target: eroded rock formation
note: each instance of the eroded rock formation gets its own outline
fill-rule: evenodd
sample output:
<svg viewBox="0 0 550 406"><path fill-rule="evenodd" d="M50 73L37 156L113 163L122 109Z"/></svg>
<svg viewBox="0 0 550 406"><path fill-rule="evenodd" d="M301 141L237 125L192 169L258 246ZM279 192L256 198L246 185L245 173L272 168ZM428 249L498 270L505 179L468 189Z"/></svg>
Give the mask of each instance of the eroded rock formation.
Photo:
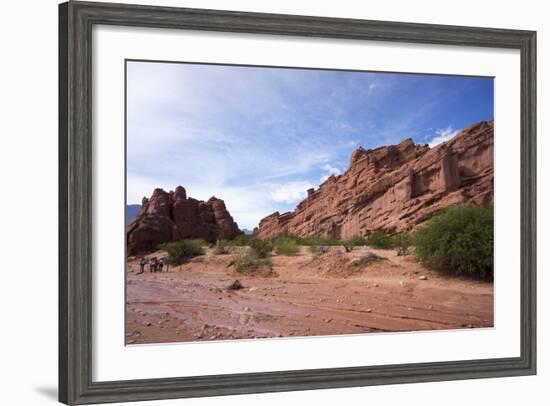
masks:
<svg viewBox="0 0 550 406"><path fill-rule="evenodd" d="M343 175L329 177L317 190L310 189L306 199L301 202L294 211L281 214L277 212L265 217L254 231L255 235L261 238L269 238L284 232L301 236L316 235L334 238L346 238L356 235L365 235L374 230L400 231L409 229L424 221L437 210L456 204L470 202L487 205L493 203L493 121L478 123L463 130L450 140L433 148L426 145L417 145L410 138L399 144L367 150L360 147L352 153L349 167Z"/></svg>
<svg viewBox="0 0 550 406"><path fill-rule="evenodd" d="M127 243L128 255L134 255L156 249L161 243L190 238L201 238L211 242L220 239L231 239L242 233L226 208L224 201L212 196L207 202L197 200L187 196L185 190L182 186L178 186L175 191L167 192L161 189L155 189L150 199L143 197L141 210L136 218L127 226Z"/></svg>

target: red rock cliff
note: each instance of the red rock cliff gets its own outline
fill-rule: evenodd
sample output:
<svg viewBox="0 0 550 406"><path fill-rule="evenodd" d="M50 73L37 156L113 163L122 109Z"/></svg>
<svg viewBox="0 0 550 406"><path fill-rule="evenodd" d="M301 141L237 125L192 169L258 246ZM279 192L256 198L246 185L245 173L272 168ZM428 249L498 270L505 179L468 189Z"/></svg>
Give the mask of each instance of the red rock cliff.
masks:
<svg viewBox="0 0 550 406"><path fill-rule="evenodd" d="M155 189L150 199L143 198L141 209L137 217L127 227L127 243L128 255L134 255L156 249L161 243L190 238L201 238L211 242L220 239L231 239L242 233L227 210L224 201L212 196L207 202L197 200L186 196L186 191L182 186L178 186L175 190L168 193L161 189Z"/></svg>
<svg viewBox="0 0 550 406"><path fill-rule="evenodd" d="M364 235L373 230L399 231L409 229L425 220L433 213L443 208L460 203L471 202L479 204L493 204L493 121L478 123L463 130L450 140L433 148L416 144L410 138L396 145L367 150L360 147L352 153L348 170L342 175L329 177L317 190L309 189L307 198L300 203L294 211L281 214L277 212L262 219L253 234L261 238L269 238L284 232L301 236L316 235L334 238L346 238L356 235Z"/></svg>

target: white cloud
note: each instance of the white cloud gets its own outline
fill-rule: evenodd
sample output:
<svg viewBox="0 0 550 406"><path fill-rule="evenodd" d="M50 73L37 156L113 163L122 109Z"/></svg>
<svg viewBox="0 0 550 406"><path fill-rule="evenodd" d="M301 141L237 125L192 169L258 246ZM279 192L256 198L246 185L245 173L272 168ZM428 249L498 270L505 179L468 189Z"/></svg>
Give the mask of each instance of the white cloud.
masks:
<svg viewBox="0 0 550 406"><path fill-rule="evenodd" d="M436 136L431 139L428 143L430 147L435 147L435 146L447 141L454 137L459 131L460 130L455 130L450 126L446 127L448 128L438 129L436 131Z"/></svg>
<svg viewBox="0 0 550 406"><path fill-rule="evenodd" d="M178 64L132 62L128 64L127 131L127 203L140 203L143 196L149 196L157 186L169 190L181 184L193 198L205 200L214 194L225 201L230 212L241 227L253 229L260 219L276 211L287 211L308 195L306 190L323 182L331 175L338 175L343 172L352 150L361 144L368 147L393 143L441 103L439 99L429 103L416 103L424 108L406 109L412 113L402 114L404 108L394 110L392 91L400 82L393 75L364 73L348 76L338 72ZM391 127L381 126L378 111L387 106L400 120L385 120ZM436 131L429 129L433 144L444 141L441 137L452 136L453 130L449 128Z"/></svg>
<svg viewBox="0 0 550 406"><path fill-rule="evenodd" d="M323 172L322 177L321 175L320 182L322 183L328 179L331 175L340 175L343 171L342 169L331 165L332 164L325 164L320 168Z"/></svg>
<svg viewBox="0 0 550 406"><path fill-rule="evenodd" d="M283 184L277 185L272 185L273 189L271 192L271 197L273 201L281 203L285 203L290 204L299 202L305 198L307 194L307 190L314 187L310 182L304 181L294 181Z"/></svg>

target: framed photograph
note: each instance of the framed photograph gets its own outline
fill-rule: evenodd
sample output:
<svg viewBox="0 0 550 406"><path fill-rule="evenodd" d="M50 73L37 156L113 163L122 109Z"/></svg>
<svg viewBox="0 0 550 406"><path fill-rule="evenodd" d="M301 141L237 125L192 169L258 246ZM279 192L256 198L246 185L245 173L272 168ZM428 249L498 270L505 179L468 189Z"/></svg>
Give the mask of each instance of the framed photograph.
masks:
<svg viewBox="0 0 550 406"><path fill-rule="evenodd" d="M536 161L536 32L527 31L70 1L59 6L59 239L59 400L68 405L525 375L536 374Z"/></svg>

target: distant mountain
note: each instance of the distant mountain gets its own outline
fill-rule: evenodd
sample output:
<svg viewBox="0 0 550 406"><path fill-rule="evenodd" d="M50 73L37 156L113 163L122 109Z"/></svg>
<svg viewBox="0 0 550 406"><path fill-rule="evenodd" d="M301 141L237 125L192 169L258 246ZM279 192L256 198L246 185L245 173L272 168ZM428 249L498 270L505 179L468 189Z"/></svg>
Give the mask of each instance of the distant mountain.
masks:
<svg viewBox="0 0 550 406"><path fill-rule="evenodd" d="M126 212L125 216L126 220L126 225L130 224L137 216L141 208L141 205L137 204L132 204L134 205L126 205Z"/></svg>
<svg viewBox="0 0 550 406"><path fill-rule="evenodd" d="M252 235L253 233L253 231L245 228L240 230L246 235Z"/></svg>

